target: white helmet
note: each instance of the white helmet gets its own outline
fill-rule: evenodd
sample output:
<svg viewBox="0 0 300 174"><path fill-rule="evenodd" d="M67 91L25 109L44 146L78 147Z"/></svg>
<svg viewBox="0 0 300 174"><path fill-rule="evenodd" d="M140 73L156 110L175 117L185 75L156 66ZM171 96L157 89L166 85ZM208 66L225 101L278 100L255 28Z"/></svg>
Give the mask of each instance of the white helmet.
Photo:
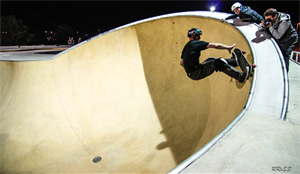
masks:
<svg viewBox="0 0 300 174"><path fill-rule="evenodd" d="M238 2L237 2L233 4L231 8L232 11L234 11L234 9L242 7L242 4Z"/></svg>

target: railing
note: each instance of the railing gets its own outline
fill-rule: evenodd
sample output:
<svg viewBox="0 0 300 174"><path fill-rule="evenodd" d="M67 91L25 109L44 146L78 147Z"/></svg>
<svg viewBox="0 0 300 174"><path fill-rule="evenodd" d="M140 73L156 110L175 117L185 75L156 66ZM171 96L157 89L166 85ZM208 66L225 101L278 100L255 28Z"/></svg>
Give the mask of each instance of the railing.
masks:
<svg viewBox="0 0 300 174"><path fill-rule="evenodd" d="M299 65L300 65L300 59L299 58L300 52L296 51L292 51L290 58L291 60L295 62Z"/></svg>

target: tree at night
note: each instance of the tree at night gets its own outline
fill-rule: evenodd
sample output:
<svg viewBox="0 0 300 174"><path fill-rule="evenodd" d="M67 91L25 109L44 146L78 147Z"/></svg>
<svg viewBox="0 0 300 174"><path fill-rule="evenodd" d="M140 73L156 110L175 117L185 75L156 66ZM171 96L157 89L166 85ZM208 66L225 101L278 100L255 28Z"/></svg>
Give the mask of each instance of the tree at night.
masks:
<svg viewBox="0 0 300 174"><path fill-rule="evenodd" d="M9 15L7 16L1 16L1 44L2 46L7 45L24 45L33 42L34 36L34 34L29 33L29 28L25 25L23 24L23 20L19 19L18 19L13 15Z"/></svg>

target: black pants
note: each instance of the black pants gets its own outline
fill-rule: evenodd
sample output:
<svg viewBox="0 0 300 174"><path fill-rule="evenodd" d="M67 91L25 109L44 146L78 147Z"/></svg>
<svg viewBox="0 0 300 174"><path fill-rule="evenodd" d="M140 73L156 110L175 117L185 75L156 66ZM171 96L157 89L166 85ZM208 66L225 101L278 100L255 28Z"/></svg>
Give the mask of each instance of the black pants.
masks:
<svg viewBox="0 0 300 174"><path fill-rule="evenodd" d="M195 71L191 73L188 74L189 77L194 80L199 80L209 76L210 75L215 71L217 70L216 63L217 59L213 57L210 57L203 62L199 64L199 68ZM233 78L234 78L239 81L242 80L242 72L241 72L229 64L230 65L225 65L224 70L222 70L222 72Z"/></svg>
<svg viewBox="0 0 300 174"><path fill-rule="evenodd" d="M282 43L277 42L280 49L282 53L283 57L284 58L287 71L288 73L289 71L289 63L290 57L292 52L295 47L296 42L297 44L298 38L294 39L293 40Z"/></svg>

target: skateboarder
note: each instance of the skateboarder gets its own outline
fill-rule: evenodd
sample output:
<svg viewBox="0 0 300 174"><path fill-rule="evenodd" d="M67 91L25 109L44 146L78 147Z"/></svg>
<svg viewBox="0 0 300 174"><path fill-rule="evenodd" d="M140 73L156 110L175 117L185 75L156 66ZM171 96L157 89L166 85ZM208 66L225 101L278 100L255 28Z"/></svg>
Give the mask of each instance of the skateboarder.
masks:
<svg viewBox="0 0 300 174"><path fill-rule="evenodd" d="M235 54L230 59L218 58L211 57L207 59L203 62L199 64L199 58L201 54L201 51L209 48L222 49L226 49L230 53L235 45L230 46L218 43L211 43L203 41L199 41L202 34L201 30L197 28L191 28L188 32L189 42L185 46L182 53L180 64L184 68L186 72L188 77L194 80L199 80L204 78L210 75L215 71L220 71L237 80L241 83L245 83L246 80L249 73L249 67L246 67L242 73L233 66L237 66L237 58Z"/></svg>

